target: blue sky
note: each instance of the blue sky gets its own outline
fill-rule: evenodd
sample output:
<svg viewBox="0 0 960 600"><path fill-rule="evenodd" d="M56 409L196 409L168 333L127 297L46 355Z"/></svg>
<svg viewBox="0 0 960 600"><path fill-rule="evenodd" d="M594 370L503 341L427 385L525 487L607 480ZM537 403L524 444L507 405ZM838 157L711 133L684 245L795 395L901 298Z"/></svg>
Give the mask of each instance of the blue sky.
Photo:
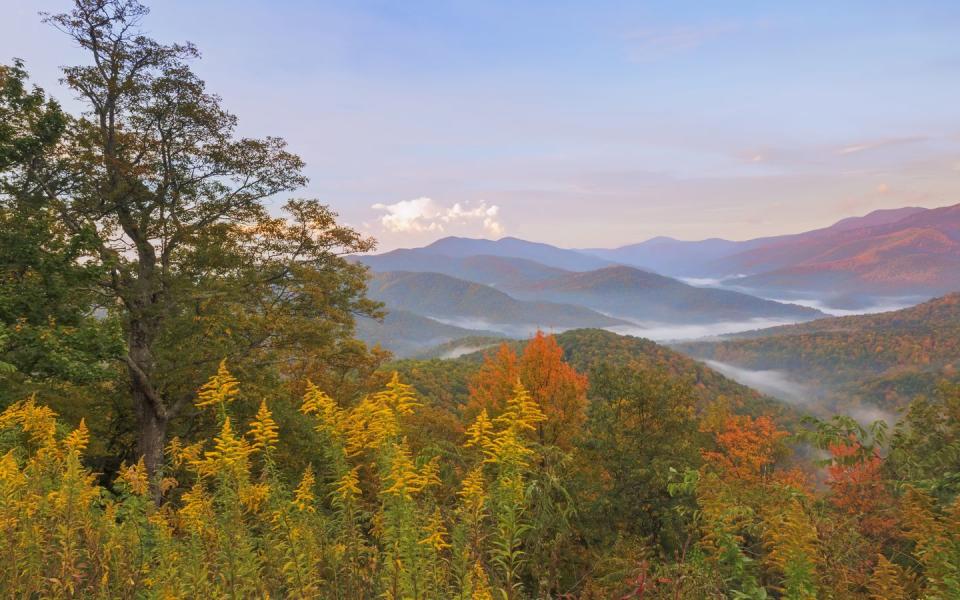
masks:
<svg viewBox="0 0 960 600"><path fill-rule="evenodd" d="M204 54L194 67L240 118L242 135L282 135L306 161L311 182L301 195L319 197L336 208L345 221L378 237L383 248L418 245L448 234L494 237L510 235L574 247L619 245L663 234L690 240L715 236L737 239L809 229L873 209L908 205L937 206L960 202L960 4L953 2L510 2L480 1L412 2L209 1L166 0L155 2L145 28L160 41L191 40ZM67 102L69 94L57 89L57 66L82 59L62 35L39 22L37 10L64 10L65 0L7 1L0 10L0 59L23 57L38 82Z"/></svg>

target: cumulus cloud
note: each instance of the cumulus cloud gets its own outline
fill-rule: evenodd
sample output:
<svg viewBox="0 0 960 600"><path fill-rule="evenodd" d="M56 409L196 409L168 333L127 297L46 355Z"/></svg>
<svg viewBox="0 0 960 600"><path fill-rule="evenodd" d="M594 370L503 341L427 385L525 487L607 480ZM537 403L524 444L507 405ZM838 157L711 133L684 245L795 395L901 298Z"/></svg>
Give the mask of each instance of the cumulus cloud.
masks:
<svg viewBox="0 0 960 600"><path fill-rule="evenodd" d="M399 233L408 232L442 232L453 226L462 226L479 225L485 234L496 237L503 235L503 227L499 220L499 206L481 202L472 208L468 203L455 203L451 206L446 206L428 197L421 197L416 199L400 201L392 204L377 203L371 207L376 210L386 212L379 219L380 223L386 230Z"/></svg>

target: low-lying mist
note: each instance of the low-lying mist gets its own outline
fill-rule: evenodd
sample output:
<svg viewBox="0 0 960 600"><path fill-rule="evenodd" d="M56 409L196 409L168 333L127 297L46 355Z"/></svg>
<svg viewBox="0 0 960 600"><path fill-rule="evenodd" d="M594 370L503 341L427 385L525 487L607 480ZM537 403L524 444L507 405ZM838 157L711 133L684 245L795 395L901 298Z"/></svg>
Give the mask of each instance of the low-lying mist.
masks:
<svg viewBox="0 0 960 600"><path fill-rule="evenodd" d="M714 370L737 382L757 390L763 393L794 405L809 407L816 405L816 396L815 389L790 379L787 373L777 370L752 370L713 360L705 360L704 363Z"/></svg>
<svg viewBox="0 0 960 600"><path fill-rule="evenodd" d="M804 299L764 298L775 302L790 303L816 309L830 316L848 316L889 312L911 307L928 299L924 297L883 297L881 298L873 298L869 303L857 308L839 308L832 305L827 301L820 300Z"/></svg>
<svg viewBox="0 0 960 600"><path fill-rule="evenodd" d="M469 354L489 349L490 348L496 346L496 344L487 344L483 345L468 345L458 346L441 353L437 358L446 359L452 359Z"/></svg>
<svg viewBox="0 0 960 600"><path fill-rule="evenodd" d="M822 401L825 391L817 387L794 381L787 372L779 370L761 370L749 369L713 360L702 361L711 368L734 381L789 404L799 407L821 417L830 416L832 412ZM874 406L864 405L849 409L846 413L864 426L881 419L892 425L897 421L896 415Z"/></svg>
<svg viewBox="0 0 960 600"><path fill-rule="evenodd" d="M481 335L485 332L495 332L511 338L523 338L532 337L539 330L549 333L561 333L570 328L550 328L535 324L500 323L478 318L425 315L429 318L444 324L471 330Z"/></svg>
<svg viewBox="0 0 960 600"><path fill-rule="evenodd" d="M638 322L634 325L624 325L608 327L607 330L618 334L642 337L660 342L675 341L683 341L708 338L777 326L794 324L801 321L793 319L756 318L744 321L729 321L701 324L680 324L649 322L645 323Z"/></svg>

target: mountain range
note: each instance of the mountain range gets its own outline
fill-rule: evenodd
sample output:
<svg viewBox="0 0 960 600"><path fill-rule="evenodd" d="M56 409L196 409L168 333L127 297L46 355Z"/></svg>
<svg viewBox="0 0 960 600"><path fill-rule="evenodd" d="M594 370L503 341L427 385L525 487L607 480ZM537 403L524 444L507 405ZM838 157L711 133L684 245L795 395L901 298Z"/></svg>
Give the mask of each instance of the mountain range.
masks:
<svg viewBox="0 0 960 600"><path fill-rule="evenodd" d="M388 306L422 314L440 321L461 321L480 324L479 328L515 330L520 328L519 335L529 335L537 329L564 329L624 325L625 321L607 316L581 306L551 302L518 300L492 287L437 273L392 272L375 274L369 284L368 297L384 302Z"/></svg>
<svg viewBox="0 0 960 600"><path fill-rule="evenodd" d="M760 295L794 299L815 298L838 305L870 297L932 297L960 289L960 205L931 209L912 207L874 211L864 216L844 219L829 227L802 233L742 241L715 239L691 242L662 237L610 250L591 249L584 251L596 257L652 270L666 275L710 280Z"/></svg>
<svg viewBox="0 0 960 600"><path fill-rule="evenodd" d="M368 322L360 333L367 340L392 340L387 346L408 354L418 350L419 340L454 340L455 329L439 330L437 324L459 329L465 334L522 336L537 328L554 331L595 326L666 340L677 333L667 325L696 326L697 335L808 321L825 316L820 310L858 312L874 306L909 305L960 289L960 205L931 209L912 207L876 211L812 231L743 241L720 240L684 241L661 237L613 249L568 249L511 237L495 240L447 237L421 248L402 249L356 258L373 272L369 293L389 310L406 311L403 318L371 326ZM418 322L427 333L402 331L416 326L414 316L430 320Z"/></svg>

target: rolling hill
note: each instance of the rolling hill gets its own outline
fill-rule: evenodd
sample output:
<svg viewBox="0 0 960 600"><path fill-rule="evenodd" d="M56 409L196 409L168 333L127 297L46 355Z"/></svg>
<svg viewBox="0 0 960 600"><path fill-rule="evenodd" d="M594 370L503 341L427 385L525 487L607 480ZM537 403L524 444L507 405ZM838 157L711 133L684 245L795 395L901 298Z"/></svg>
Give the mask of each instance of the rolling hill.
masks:
<svg viewBox="0 0 960 600"><path fill-rule="evenodd" d="M401 309L467 329L496 331L507 335L526 336L539 328L548 331L561 330L580 327L605 327L625 324L624 321L603 315L584 307L550 302L518 300L491 287L436 273L391 272L375 274L369 283L369 297L385 303L388 310Z"/></svg>
<svg viewBox="0 0 960 600"><path fill-rule="evenodd" d="M446 237L418 250L420 253L446 256L455 258L481 255L520 258L534 261L547 266L573 271L585 271L612 265L610 261L574 250L563 249L547 244L527 241L512 237L507 237L496 240L477 239L457 237Z"/></svg>
<svg viewBox="0 0 960 600"><path fill-rule="evenodd" d="M697 241L686 241L660 236L643 242L610 249L588 249L583 252L611 261L650 270L669 276L719 279L753 271L740 270L738 259L732 259L726 264L724 259L747 254L751 251L810 240L865 227L875 227L893 223L927 210L915 207L874 211L864 216L845 218L828 227L801 233L736 241L714 238Z"/></svg>
<svg viewBox="0 0 960 600"><path fill-rule="evenodd" d="M358 318L356 322L356 336L371 346L377 344L393 353L397 357L413 356L425 348L436 347L452 341L466 338L476 335L482 335L492 340L499 335L495 332L470 330L440 322L403 310L391 310L382 321L366 318Z"/></svg>
<svg viewBox="0 0 960 600"><path fill-rule="evenodd" d="M838 409L849 410L852 404L872 404L888 410L900 408L916 394L930 394L941 380L957 380L960 372L960 294L952 294L906 309L878 314L828 318L801 324L778 327L729 336L720 341L679 344L675 347L694 357L753 371L776 372L805 387L812 399Z"/></svg>
<svg viewBox="0 0 960 600"><path fill-rule="evenodd" d="M616 266L582 273L569 273L563 276L508 288L516 297L531 298L584 305L602 312L643 322L682 323L702 323L732 321L746 321L759 318L793 320L809 320L823 315L815 309L761 299L735 291L697 287L660 275L626 266Z"/></svg>
<svg viewBox="0 0 960 600"><path fill-rule="evenodd" d="M426 252L422 249L405 249L360 258L375 274L374 289L380 285L377 281L394 272L436 273L493 287L519 299L580 305L601 312L646 323L709 323L746 321L754 319L808 320L823 315L814 309L757 298L737 291L697 287L660 275L630 267L615 265L588 271L572 271L549 266L524 258L484 255L453 257ZM460 294L467 293L463 288L442 286L443 279L430 280L431 298L405 298L399 307L426 315L423 302L448 303L442 296L449 293ZM464 317L464 308L432 308L429 315ZM482 316L488 322L494 315L492 310L477 310L470 317ZM580 322L577 326L607 326L596 322ZM468 240L474 248L487 248L476 240ZM510 318L507 322L514 323L518 319ZM565 320L558 327L567 327Z"/></svg>
<svg viewBox="0 0 960 600"><path fill-rule="evenodd" d="M735 411L753 414L771 414L785 423L797 422L799 414L795 409L724 376L703 364L667 347L646 339L595 329L577 329L558 334L556 338L564 353L564 358L577 370L585 373L604 362L612 364L632 364L641 371L655 371L665 373L679 384L689 385L697 396L701 407L706 408L717 402L729 403ZM425 395L443 395L452 405L461 405L466 401L468 380L483 361L485 350L445 360L435 358L428 360L411 359L398 361L389 366L396 369ZM526 341L513 340L508 343L521 350Z"/></svg>
<svg viewBox="0 0 960 600"><path fill-rule="evenodd" d="M517 286L526 283L542 281L564 275L571 271L548 266L525 258L484 255L454 257L424 252L419 249L403 249L382 254L360 257L359 261L366 265L375 272L407 271L412 272L435 272L490 286Z"/></svg>
<svg viewBox="0 0 960 600"><path fill-rule="evenodd" d="M825 228L795 234L736 241L717 239L682 241L662 237L610 250L592 249L583 251L599 258L647 269L667 275L694 279L764 297L818 301L837 308L863 308L880 303L878 299L900 298L914 302L960 290L960 205L931 209L912 207L875 211L863 216L847 218Z"/></svg>
<svg viewBox="0 0 960 600"><path fill-rule="evenodd" d="M736 284L751 289L766 290L775 289L884 295L911 294L937 295L960 290L960 205L916 212L896 222L831 232L823 235L780 242L727 257L716 263L721 270L755 274L734 280Z"/></svg>

